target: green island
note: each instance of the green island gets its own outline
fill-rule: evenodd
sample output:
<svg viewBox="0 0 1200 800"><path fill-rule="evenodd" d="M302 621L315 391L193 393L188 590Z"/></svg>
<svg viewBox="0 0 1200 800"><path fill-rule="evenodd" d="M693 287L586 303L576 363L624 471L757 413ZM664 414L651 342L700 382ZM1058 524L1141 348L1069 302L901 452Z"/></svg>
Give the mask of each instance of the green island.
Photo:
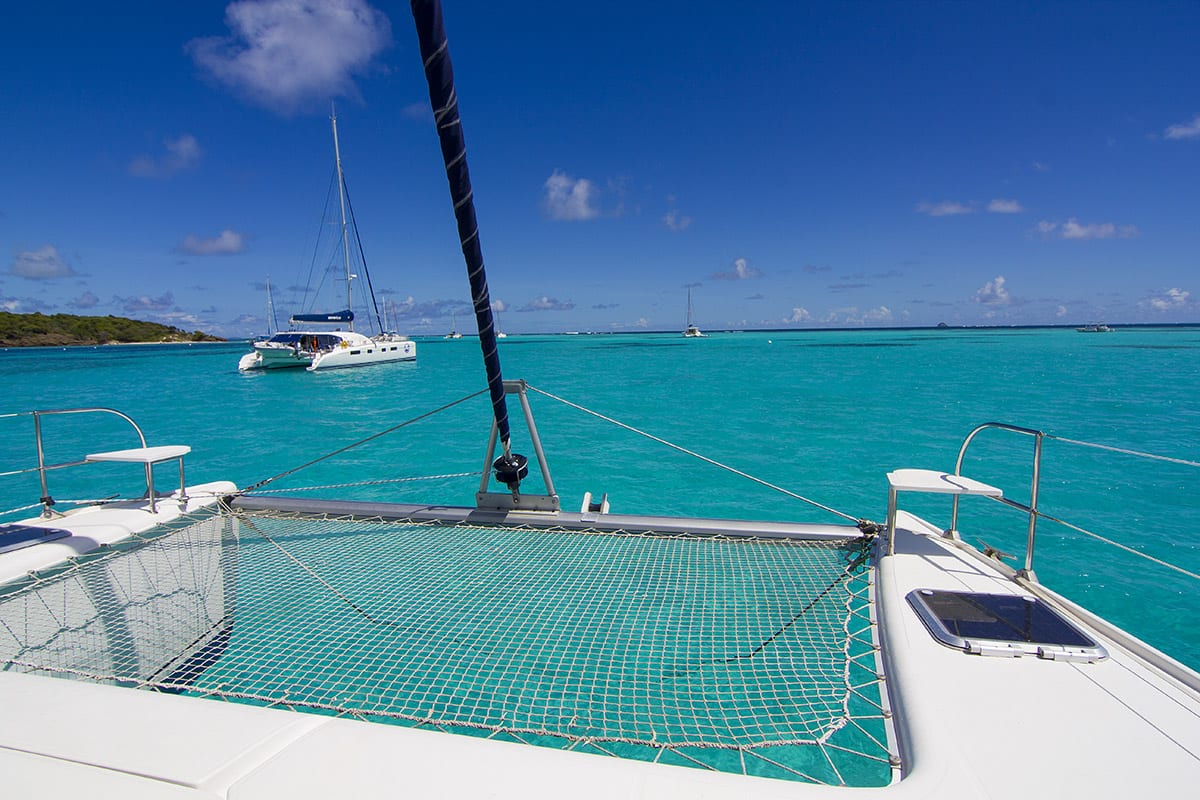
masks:
<svg viewBox="0 0 1200 800"><path fill-rule="evenodd" d="M198 331L188 332L175 327L144 321L112 316L81 316L65 314L44 315L40 313L24 314L0 312L0 347L64 346L135 343L219 342L223 339Z"/></svg>

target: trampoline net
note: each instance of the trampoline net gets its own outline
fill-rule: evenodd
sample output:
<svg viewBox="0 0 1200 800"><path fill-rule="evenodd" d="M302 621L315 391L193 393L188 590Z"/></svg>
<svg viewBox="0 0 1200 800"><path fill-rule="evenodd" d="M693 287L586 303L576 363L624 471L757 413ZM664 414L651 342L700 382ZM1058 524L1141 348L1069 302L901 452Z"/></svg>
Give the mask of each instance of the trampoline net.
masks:
<svg viewBox="0 0 1200 800"><path fill-rule="evenodd" d="M869 603L870 573L852 542L452 525L240 511L190 522L29 579L0 596L0 667L526 741L532 743L824 782L878 785L892 779Z"/></svg>

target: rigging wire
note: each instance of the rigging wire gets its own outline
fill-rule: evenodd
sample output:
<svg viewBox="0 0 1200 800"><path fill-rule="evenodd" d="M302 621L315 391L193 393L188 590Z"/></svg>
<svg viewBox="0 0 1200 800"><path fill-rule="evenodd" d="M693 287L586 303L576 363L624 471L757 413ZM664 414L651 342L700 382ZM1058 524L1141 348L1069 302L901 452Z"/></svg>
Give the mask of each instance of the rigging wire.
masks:
<svg viewBox="0 0 1200 800"><path fill-rule="evenodd" d="M380 314L367 264L360 234L357 224L347 184L345 180L343 171L342 184L350 219L356 242L373 309L378 332L381 334L385 333L383 324L380 318Z"/></svg>
<svg viewBox="0 0 1200 800"><path fill-rule="evenodd" d="M529 389L571 407L668 447L776 491L858 524L860 519L771 483L730 466L604 415L529 384Z"/></svg>
<svg viewBox="0 0 1200 800"><path fill-rule="evenodd" d="M321 273L321 280L316 290L312 290L312 281L318 258L329 212L329 208L336 179L336 168L331 174L316 238L314 242L312 255L300 305L300 313L306 313L312 310L308 305L310 291L313 296L314 302L324 284L327 269L322 268Z"/></svg>
<svg viewBox="0 0 1200 800"><path fill-rule="evenodd" d="M450 402L430 411L421 414L331 452L313 459L305 463L258 482L240 490L234 494L245 494L256 490L274 481L287 476L335 456L368 443L383 436L427 418L479 396L488 390L483 389Z"/></svg>
<svg viewBox="0 0 1200 800"><path fill-rule="evenodd" d="M1113 540L1038 510L1036 516L1055 522L1075 531L1117 548L1194 579L1200 580L1200 575Z"/></svg>

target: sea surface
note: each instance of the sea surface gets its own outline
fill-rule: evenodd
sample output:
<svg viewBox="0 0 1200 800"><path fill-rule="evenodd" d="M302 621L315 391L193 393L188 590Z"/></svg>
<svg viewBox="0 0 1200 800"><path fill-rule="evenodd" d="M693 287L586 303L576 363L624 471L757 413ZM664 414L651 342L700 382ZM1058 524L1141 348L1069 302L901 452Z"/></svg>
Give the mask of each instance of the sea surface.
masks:
<svg viewBox="0 0 1200 800"><path fill-rule="evenodd" d="M1127 328L1098 335L1066 329L982 329L715 333L703 339L683 339L679 334L511 336L499 343L504 375L849 515L884 521L887 471L907 466L952 470L963 438L980 422L1006 422L1066 438L1200 462L1200 328ZM226 479L246 488L395 427L390 433L277 479L261 491L298 490L305 496L473 505L489 432L491 408L483 395L423 417L485 386L477 339L418 339L417 362L320 373L293 371L240 375L235 368L245 343L0 350L0 413L95 406L118 408L140 423L150 444L188 444L187 482ZM609 495L612 511L826 522L842 519L531 390L530 401L562 506L577 509L585 492ZM1182 570L1200 574L1200 468L1049 440L1044 445L1039 504L1042 511ZM1043 518L1037 527L1034 567L1039 579L1190 665L1200 669L1200 581ZM1033 439L1011 433L986 430L968 450L963 473L999 486L1020 503L1030 500ZM43 417L47 463L77 461L87 452L137 446L132 428L109 414ZM1028 519L1023 513L983 498L965 499L959 526L968 542L985 542L1024 560ZM142 487L138 468L125 465L91 465L49 473L49 494L61 500L135 495ZM35 465L36 455L31 417L0 418L0 472ZM36 503L41 493L34 475L0 477L0 512ZM901 505L944 527L950 524L947 498L905 495ZM515 449L533 457L519 405L511 404ZM174 467L163 465L156 477L160 489L171 488ZM542 491L536 470L523 491Z"/></svg>

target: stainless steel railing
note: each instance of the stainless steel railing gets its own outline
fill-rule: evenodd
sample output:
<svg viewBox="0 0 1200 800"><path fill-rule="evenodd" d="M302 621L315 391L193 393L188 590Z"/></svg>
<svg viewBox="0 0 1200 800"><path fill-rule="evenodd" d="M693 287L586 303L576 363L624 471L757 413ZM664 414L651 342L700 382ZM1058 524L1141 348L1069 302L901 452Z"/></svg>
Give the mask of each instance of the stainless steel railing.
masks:
<svg viewBox="0 0 1200 800"><path fill-rule="evenodd" d="M997 422L988 422L975 427L966 437L959 451L955 467L955 475L962 475L962 466L967 449L977 434L988 429L999 429L1034 437L1030 499L1029 505L1004 497L992 498L1000 502L1028 513L1027 542L1023 569L1019 570L1017 574L1036 581L1033 566L1037 520L1039 515L1038 500L1043 439L1047 436L1043 431ZM953 496L950 530L957 530L959 495Z"/></svg>
<svg viewBox="0 0 1200 800"><path fill-rule="evenodd" d="M80 408L45 410L0 414L0 419L31 416L33 420L36 446L37 466L9 471L0 472L0 477L37 472L39 475L41 494L39 502L43 505L42 517L49 517L53 515L52 507L55 502L48 489L47 472L54 470L84 465L90 462L85 460L65 462L54 464L46 464L44 451L41 419L46 416L92 413L108 413L122 418L132 426L137 434L142 448L146 448L146 441L143 431L131 417L119 411L103 407Z"/></svg>

